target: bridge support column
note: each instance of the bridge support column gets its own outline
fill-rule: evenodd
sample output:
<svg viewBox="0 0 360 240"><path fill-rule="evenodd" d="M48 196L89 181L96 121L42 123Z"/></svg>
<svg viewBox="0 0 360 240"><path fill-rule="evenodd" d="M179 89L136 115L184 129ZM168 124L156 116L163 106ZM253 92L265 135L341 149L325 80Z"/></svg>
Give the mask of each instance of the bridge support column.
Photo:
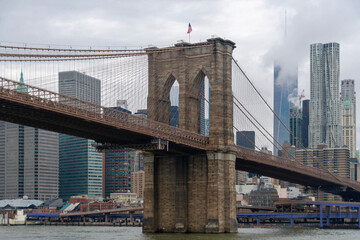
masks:
<svg viewBox="0 0 360 240"><path fill-rule="evenodd" d="M154 154L143 152L144 160L145 178L144 201L144 207L143 228L143 232L156 232L157 228L156 221L157 223L156 212L157 212L155 202L155 194L156 196L155 190L154 159Z"/></svg>
<svg viewBox="0 0 360 240"><path fill-rule="evenodd" d="M217 232L237 232L236 209L235 175L235 166L236 154L208 151L207 155L208 161L208 171L207 194L207 217L206 232L210 233Z"/></svg>
<svg viewBox="0 0 360 240"><path fill-rule="evenodd" d="M210 233L237 232L235 188L235 161L236 157L235 153L228 153L211 151L206 153L183 156L158 156L151 154L145 154L145 191L143 232L191 232Z"/></svg>

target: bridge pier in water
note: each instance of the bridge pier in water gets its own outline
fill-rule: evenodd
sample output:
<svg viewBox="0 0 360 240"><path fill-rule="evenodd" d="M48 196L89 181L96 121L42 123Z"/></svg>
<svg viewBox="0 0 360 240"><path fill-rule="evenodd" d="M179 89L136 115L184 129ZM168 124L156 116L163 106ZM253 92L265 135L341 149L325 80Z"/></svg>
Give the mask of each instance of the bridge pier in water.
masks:
<svg viewBox="0 0 360 240"><path fill-rule="evenodd" d="M235 165L236 153L217 152L209 151L205 154L182 156L161 156L150 153L146 153L144 158L145 164L145 174L144 223L143 232L197 232L208 233L237 232L235 190Z"/></svg>
<svg viewBox="0 0 360 240"><path fill-rule="evenodd" d="M236 211L235 174L235 163L237 150L234 145L233 122L232 69L232 52L235 47L233 42L219 38L214 38L202 43L180 43L171 48L162 49L152 48L148 52L149 71L148 102L148 118L154 120L170 124L170 89L176 79L179 84L179 128L193 132L200 133L200 101L201 97L200 86L207 76L211 87L209 143L206 149L188 153L183 149L177 152L163 152L145 153L145 162L144 221L143 232L185 232L216 233L237 232Z"/></svg>

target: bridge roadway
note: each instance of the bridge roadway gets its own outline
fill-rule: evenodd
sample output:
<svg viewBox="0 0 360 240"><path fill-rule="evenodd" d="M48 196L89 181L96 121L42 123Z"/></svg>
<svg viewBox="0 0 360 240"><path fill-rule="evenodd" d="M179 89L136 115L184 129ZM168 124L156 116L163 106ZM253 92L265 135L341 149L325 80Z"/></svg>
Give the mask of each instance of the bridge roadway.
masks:
<svg viewBox="0 0 360 240"><path fill-rule="evenodd" d="M168 151L176 153L205 153L208 141L205 136L161 123L83 101L39 88L24 84L27 89L27 93L16 91L20 83L0 77L0 120L11 122L90 139L103 143L113 143L125 145L131 145L135 148L142 149L155 138L163 139L169 141ZM299 184L316 188L321 186L321 190L339 195L348 200L360 201L360 183L336 176L331 173L295 162L288 159L275 156L254 150L238 147L238 153L236 161L236 169L251 172Z"/></svg>

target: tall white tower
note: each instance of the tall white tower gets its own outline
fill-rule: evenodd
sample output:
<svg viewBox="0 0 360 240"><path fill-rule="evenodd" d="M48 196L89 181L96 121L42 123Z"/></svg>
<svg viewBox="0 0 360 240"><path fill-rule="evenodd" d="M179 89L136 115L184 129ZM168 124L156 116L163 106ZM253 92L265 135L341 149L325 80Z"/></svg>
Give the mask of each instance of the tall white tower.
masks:
<svg viewBox="0 0 360 240"><path fill-rule="evenodd" d="M348 79L341 81L341 96L340 100L341 102L341 106L343 133L343 139L344 145L348 147L350 151L350 157L355 159L356 141L356 95L355 91L354 80Z"/></svg>
<svg viewBox="0 0 360 240"><path fill-rule="evenodd" d="M340 112L339 85L340 60L339 57L339 43L331 43L323 44L319 43L311 45L310 56L310 70L311 88L309 132L309 148L316 148L317 144L325 143L330 148L343 146L342 135L341 116Z"/></svg>

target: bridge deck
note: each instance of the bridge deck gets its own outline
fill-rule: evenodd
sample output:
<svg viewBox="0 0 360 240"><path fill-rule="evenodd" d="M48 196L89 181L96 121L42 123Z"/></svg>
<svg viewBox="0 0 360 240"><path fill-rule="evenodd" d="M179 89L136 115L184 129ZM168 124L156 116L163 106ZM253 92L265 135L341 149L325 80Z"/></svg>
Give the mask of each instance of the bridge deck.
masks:
<svg viewBox="0 0 360 240"><path fill-rule="evenodd" d="M100 142L109 142L128 145L131 144L148 143L151 139L160 138L170 141L174 148L179 147L183 147L194 150L205 150L208 138L196 133L184 130L162 123L150 120L110 108L108 108L39 88L24 84L21 85L26 86L27 92L23 93L16 90L20 83L0 77L0 103L2 107L0 109L0 120L31 126L90 139Z"/></svg>
<svg viewBox="0 0 360 240"><path fill-rule="evenodd" d="M185 153L206 151L208 141L207 137L165 124L139 117L116 110L93 104L39 88L24 84L27 89L27 93L16 91L20 83L0 77L0 120L21 124L95 140L102 143L135 144L149 143L153 138L161 138L169 141L170 149ZM321 186L322 190L338 194L348 199L360 200L360 183L336 176L331 173L295 162L288 159L245 148L239 147L236 163L236 169L264 175L291 182L314 187Z"/></svg>
<svg viewBox="0 0 360 240"><path fill-rule="evenodd" d="M239 170L246 171L271 177L299 184L316 188L320 186L322 190L343 196L345 198L360 201L360 182L353 181L346 178L340 177L334 174L324 170L305 165L289 159L280 157L246 148L238 147L239 150L236 162L236 169Z"/></svg>

